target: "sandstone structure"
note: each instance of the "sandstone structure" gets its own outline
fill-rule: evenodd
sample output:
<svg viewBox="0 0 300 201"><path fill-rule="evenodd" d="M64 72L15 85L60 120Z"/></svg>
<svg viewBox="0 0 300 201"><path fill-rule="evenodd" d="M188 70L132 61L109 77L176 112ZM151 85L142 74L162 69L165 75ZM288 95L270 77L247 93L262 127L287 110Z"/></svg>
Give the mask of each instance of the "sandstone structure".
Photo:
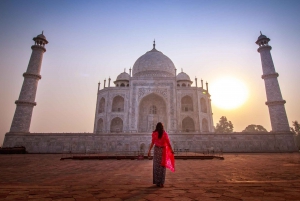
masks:
<svg viewBox="0 0 300 201"><path fill-rule="evenodd" d="M108 88L104 80L104 88L100 90L100 83L98 84L96 112L93 133L30 133L29 129L36 93L38 80L41 78L40 73L43 53L46 51L45 46L48 42L43 34L34 38L35 43L32 47L33 51L27 70L24 74L24 80L17 106L10 131L5 136L3 147L25 146L29 153L116 153L129 154L146 151L151 141L151 133L157 122L162 121L169 134L173 148L177 151L201 151L211 150L227 152L291 152L296 151L295 141L289 127L280 90L270 52L269 40L265 35L260 35L256 43L260 46L258 50L261 54L263 70L263 77L265 81L268 104L273 132L257 133L237 133L223 134L214 132L210 96L207 82L205 90L201 79L201 87L197 87L197 78L195 87L191 86L192 82L187 74L183 72L177 74L173 62L166 56L155 48L155 42L152 49L138 58L133 67L132 71L121 73L114 82L115 86L110 86L111 78L108 79Z"/></svg>

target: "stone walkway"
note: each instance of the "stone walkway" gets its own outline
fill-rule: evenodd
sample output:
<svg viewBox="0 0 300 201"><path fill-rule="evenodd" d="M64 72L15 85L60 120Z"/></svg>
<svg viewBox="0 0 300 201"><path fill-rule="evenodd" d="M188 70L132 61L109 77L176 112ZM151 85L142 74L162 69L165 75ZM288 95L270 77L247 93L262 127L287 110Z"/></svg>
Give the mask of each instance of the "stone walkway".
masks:
<svg viewBox="0 0 300 201"><path fill-rule="evenodd" d="M266 201L287 200L291 201L300 200L300 153L291 154L224 154L225 160L176 160L176 169L175 174L167 170L165 188L158 188L152 185L152 160L137 161L127 160L87 160L83 161L69 160L60 161L61 155L0 155L0 200L30 200L43 201L62 200L66 201L127 200L173 200L184 201L195 200L208 201L215 200L234 201L238 200L253 201L265 200Z"/></svg>

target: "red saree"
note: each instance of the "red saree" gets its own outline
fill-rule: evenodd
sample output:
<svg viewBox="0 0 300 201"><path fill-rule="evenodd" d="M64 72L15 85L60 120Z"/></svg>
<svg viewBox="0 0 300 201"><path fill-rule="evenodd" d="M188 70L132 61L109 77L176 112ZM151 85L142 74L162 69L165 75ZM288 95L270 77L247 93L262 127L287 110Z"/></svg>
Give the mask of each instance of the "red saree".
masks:
<svg viewBox="0 0 300 201"><path fill-rule="evenodd" d="M152 137L152 143L156 145L156 146L163 147L163 149L162 160L161 165L169 169L173 172L175 171L175 163L174 154L170 151L172 150L171 147L169 139L168 134L164 131L163 135L161 139L158 139L158 134L157 132L153 132Z"/></svg>

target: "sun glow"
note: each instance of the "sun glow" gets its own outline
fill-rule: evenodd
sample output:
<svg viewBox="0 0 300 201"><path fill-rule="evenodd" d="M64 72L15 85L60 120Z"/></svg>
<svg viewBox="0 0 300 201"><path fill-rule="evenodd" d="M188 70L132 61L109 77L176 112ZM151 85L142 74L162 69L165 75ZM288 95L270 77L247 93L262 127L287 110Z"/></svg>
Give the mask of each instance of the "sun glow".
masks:
<svg viewBox="0 0 300 201"><path fill-rule="evenodd" d="M216 80L212 83L210 87L209 92L211 95L212 103L216 106L223 109L229 110L237 108L244 104L248 98L248 90L245 84L240 80L233 77L223 77L217 80Z"/></svg>

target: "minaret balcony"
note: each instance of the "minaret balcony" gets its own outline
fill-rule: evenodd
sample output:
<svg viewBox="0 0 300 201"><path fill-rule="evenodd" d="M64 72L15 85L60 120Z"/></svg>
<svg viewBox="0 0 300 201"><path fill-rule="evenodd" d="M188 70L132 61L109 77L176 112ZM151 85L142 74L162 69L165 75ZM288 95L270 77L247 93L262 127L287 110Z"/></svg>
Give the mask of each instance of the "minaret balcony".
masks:
<svg viewBox="0 0 300 201"><path fill-rule="evenodd" d="M256 50L259 52L262 50L270 50L273 48L271 46L267 45L263 46L261 46Z"/></svg>
<svg viewBox="0 0 300 201"><path fill-rule="evenodd" d="M37 49L41 49L45 52L46 52L46 48L40 45L32 45L31 48L32 50Z"/></svg>
<svg viewBox="0 0 300 201"><path fill-rule="evenodd" d="M280 75L277 73L271 73L273 74L268 74L260 76L263 78L261 79L275 78L276 78Z"/></svg>

